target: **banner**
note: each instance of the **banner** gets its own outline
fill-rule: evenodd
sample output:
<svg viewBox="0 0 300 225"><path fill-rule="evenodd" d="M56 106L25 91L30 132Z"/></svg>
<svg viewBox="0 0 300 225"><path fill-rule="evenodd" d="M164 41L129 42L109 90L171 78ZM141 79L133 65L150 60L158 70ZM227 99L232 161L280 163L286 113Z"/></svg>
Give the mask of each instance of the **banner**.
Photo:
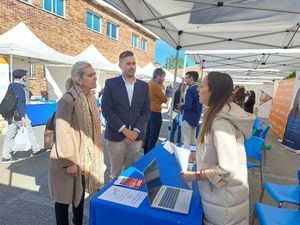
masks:
<svg viewBox="0 0 300 225"><path fill-rule="evenodd" d="M281 80L276 91L275 97L274 97L272 106L269 118L269 122L271 127L271 129L276 136L280 139L283 139L284 133L289 112L295 85L295 79L289 79L287 80Z"/></svg>
<svg viewBox="0 0 300 225"><path fill-rule="evenodd" d="M265 84L261 85L261 90L259 104L257 117L264 118L269 118L270 112L272 107L273 93L274 85L272 84Z"/></svg>
<svg viewBox="0 0 300 225"><path fill-rule="evenodd" d="M9 84L9 69L8 58L0 55L0 103L4 97L7 90L7 88Z"/></svg>
<svg viewBox="0 0 300 225"><path fill-rule="evenodd" d="M283 145L294 151L298 153L300 153L300 73L297 72L297 76L296 77L292 102L288 116L286 127L282 144Z"/></svg>

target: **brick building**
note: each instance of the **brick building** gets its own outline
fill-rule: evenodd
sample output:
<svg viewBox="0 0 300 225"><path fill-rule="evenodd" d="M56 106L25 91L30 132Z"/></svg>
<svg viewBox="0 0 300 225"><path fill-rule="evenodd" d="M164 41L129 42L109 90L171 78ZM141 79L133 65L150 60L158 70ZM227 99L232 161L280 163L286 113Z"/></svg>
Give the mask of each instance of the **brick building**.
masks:
<svg viewBox="0 0 300 225"><path fill-rule="evenodd" d="M125 50L132 50L136 57L137 62L140 66L144 66L150 62L154 63L155 45L156 36L144 28L130 20L116 9L101 0L0 0L0 35L4 33L20 22L24 22L38 38L49 46L62 53L74 56L78 54L92 44L108 59L113 63L117 63L119 53ZM31 88L37 85L42 85L39 90L45 89L45 82L39 81L43 75L43 70L37 67L35 72L37 79L30 81L31 90L34 94L37 88Z"/></svg>

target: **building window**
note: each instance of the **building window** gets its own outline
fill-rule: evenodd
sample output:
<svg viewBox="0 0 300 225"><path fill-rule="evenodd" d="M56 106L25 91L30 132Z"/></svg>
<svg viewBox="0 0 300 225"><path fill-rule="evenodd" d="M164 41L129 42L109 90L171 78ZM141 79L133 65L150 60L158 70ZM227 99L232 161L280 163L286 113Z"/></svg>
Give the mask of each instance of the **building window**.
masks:
<svg viewBox="0 0 300 225"><path fill-rule="evenodd" d="M64 16L65 6L65 0L44 0L43 2L43 6L44 10L45 10L60 16Z"/></svg>
<svg viewBox="0 0 300 225"><path fill-rule="evenodd" d="M132 46L136 48L138 47L138 36L133 34L132 37Z"/></svg>
<svg viewBox="0 0 300 225"><path fill-rule="evenodd" d="M143 38L142 37L141 44L141 49L142 51L146 51L147 44L147 40Z"/></svg>
<svg viewBox="0 0 300 225"><path fill-rule="evenodd" d="M102 32L101 25L102 27L102 21L101 17L98 16L91 12L87 12L87 27L92 30L100 33Z"/></svg>
<svg viewBox="0 0 300 225"><path fill-rule="evenodd" d="M115 24L111 23L113 22L108 21L107 24L106 34L107 36L112 38L118 40L119 37L117 36L119 36L118 32L119 34L119 26Z"/></svg>

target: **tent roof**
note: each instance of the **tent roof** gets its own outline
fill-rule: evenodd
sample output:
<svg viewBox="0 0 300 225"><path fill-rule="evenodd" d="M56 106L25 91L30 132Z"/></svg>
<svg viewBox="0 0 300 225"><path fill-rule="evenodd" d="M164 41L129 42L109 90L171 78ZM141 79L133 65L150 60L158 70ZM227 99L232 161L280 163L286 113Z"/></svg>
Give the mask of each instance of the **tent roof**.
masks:
<svg viewBox="0 0 300 225"><path fill-rule="evenodd" d="M190 56L197 64L200 64L204 71L224 71L229 73L234 79L259 80L272 80L281 79L292 71L296 71L300 69L300 49L263 49L257 50L222 50L218 51L214 50L210 51L187 51L186 54Z"/></svg>
<svg viewBox="0 0 300 225"><path fill-rule="evenodd" d="M105 0L109 3L118 8L130 17L156 34L175 48L185 50L224 49L246 49L269 48L295 48L300 47L299 29L300 25L300 0L294 0L285 1L279 0L232 1L202 0L130 0Z"/></svg>
<svg viewBox="0 0 300 225"><path fill-rule="evenodd" d="M0 36L0 54L17 56L26 57L34 59L38 59L43 61L50 62L70 64L72 63L72 57L58 52L52 48L48 46L43 42L34 34L31 31L22 21L10 30Z"/></svg>
<svg viewBox="0 0 300 225"><path fill-rule="evenodd" d="M84 60L82 61L87 61L92 64L92 66L96 69L98 69L108 71L115 71L119 72L121 71L119 67L116 65L112 63L103 56L94 45L91 45L82 52L73 58L74 62Z"/></svg>

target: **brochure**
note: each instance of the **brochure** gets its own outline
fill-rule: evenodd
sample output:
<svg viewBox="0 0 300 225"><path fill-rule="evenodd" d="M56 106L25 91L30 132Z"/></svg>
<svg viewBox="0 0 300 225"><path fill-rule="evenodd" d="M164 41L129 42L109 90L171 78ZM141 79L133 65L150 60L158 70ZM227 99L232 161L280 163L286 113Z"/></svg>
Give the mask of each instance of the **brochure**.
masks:
<svg viewBox="0 0 300 225"><path fill-rule="evenodd" d="M139 179L130 177L123 176L119 176L117 180L113 183L116 185L128 187L138 189L141 187L144 182L144 180L143 179Z"/></svg>
<svg viewBox="0 0 300 225"><path fill-rule="evenodd" d="M145 198L147 195L147 193L145 192L135 190L121 187L115 186L113 185L98 197L100 199L116 203L132 207L138 208L141 203Z"/></svg>

